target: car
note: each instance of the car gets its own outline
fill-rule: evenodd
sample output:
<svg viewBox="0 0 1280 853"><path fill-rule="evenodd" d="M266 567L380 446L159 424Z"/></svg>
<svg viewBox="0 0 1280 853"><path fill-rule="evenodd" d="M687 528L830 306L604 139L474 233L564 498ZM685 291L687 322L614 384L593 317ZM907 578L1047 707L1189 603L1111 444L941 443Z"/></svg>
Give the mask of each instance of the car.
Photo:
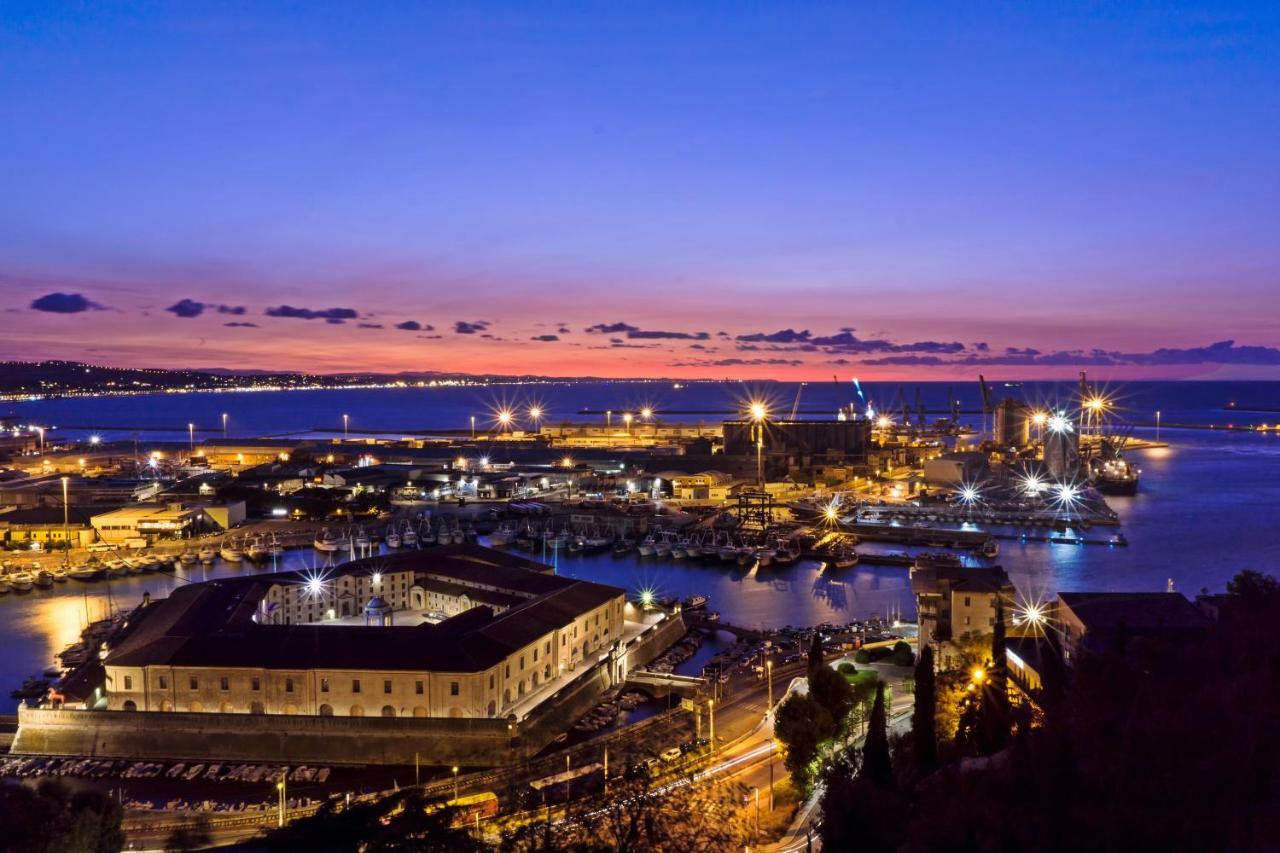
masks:
<svg viewBox="0 0 1280 853"><path fill-rule="evenodd" d="M660 753L660 757L662 761L669 763L679 760L682 757L683 753L679 746L675 746L667 749Z"/></svg>
<svg viewBox="0 0 1280 853"><path fill-rule="evenodd" d="M683 754L701 754L705 752L709 749L710 744L708 738L698 738L680 745L680 749Z"/></svg>

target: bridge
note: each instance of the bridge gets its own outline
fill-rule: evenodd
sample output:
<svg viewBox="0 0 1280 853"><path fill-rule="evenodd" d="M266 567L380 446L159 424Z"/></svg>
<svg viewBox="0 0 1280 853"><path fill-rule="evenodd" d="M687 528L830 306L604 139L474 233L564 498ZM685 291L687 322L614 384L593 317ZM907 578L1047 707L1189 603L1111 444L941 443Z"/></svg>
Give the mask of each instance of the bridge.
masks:
<svg viewBox="0 0 1280 853"><path fill-rule="evenodd" d="M626 680L627 684L645 688L657 698L672 693L688 698L699 694L706 685L706 679L699 677L656 672L644 669L630 671Z"/></svg>

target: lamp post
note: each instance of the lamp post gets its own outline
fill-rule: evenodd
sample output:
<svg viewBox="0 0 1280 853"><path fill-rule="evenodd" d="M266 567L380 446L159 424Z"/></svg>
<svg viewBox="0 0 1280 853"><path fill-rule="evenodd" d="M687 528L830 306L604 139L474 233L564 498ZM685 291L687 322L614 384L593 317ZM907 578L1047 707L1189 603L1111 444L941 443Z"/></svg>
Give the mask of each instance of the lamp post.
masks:
<svg viewBox="0 0 1280 853"><path fill-rule="evenodd" d="M458 786L458 779L459 767L455 765L451 768L453 776L453 800L456 805L458 798L459 791Z"/></svg>
<svg viewBox="0 0 1280 853"><path fill-rule="evenodd" d="M766 659L765 665L768 691L768 700L766 714L767 716L772 710L773 703L772 696L772 670L773 666L772 659Z"/></svg>
<svg viewBox="0 0 1280 853"><path fill-rule="evenodd" d="M473 414L470 418L470 429L471 439L474 440L476 436L475 430L476 428L476 418Z"/></svg>
<svg viewBox="0 0 1280 853"><path fill-rule="evenodd" d="M63 530L66 558L69 564L70 558L69 523L68 488L69 478L63 475L61 479L63 502L64 528Z"/></svg>
<svg viewBox="0 0 1280 853"><path fill-rule="evenodd" d="M224 439L227 438L228 428L228 414L224 412L221 415L222 431Z"/></svg>
<svg viewBox="0 0 1280 853"><path fill-rule="evenodd" d="M710 751L713 755L715 751L714 714L714 709L715 699L708 699L709 727L709 733Z"/></svg>
<svg viewBox="0 0 1280 853"><path fill-rule="evenodd" d="M286 777L282 771L280 779L276 785L279 801L279 809L278 826L283 828L285 821L286 799Z"/></svg>
<svg viewBox="0 0 1280 853"><path fill-rule="evenodd" d="M194 457L194 424L190 422L188 423L189 441L189 454Z"/></svg>
<svg viewBox="0 0 1280 853"><path fill-rule="evenodd" d="M631 413L627 412L629 413L624 413L623 417L624 423L626 427L627 434L630 435L630 429L633 417Z"/></svg>
<svg viewBox="0 0 1280 853"><path fill-rule="evenodd" d="M1156 414L1156 441L1159 442L1160 438L1161 415L1161 411L1157 409Z"/></svg>
<svg viewBox="0 0 1280 853"><path fill-rule="evenodd" d="M349 437L349 415L344 413L342 416L343 421L344 439Z"/></svg>
<svg viewBox="0 0 1280 853"><path fill-rule="evenodd" d="M606 422L607 428L611 428L611 423L612 411L607 409L606 414Z"/></svg>

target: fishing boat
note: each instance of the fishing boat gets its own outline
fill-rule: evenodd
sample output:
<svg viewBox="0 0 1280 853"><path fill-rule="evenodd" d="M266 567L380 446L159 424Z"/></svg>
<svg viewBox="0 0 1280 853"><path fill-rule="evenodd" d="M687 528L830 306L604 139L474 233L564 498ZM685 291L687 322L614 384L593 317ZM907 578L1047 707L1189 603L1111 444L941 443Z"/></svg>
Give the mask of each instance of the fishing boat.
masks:
<svg viewBox="0 0 1280 853"><path fill-rule="evenodd" d="M646 557L654 555L656 548L656 541L652 532L639 544L638 549L639 554Z"/></svg>
<svg viewBox="0 0 1280 853"><path fill-rule="evenodd" d="M389 526L386 531L385 542L388 548L393 549L400 549L402 540L400 535L396 530L394 526Z"/></svg>
<svg viewBox="0 0 1280 853"><path fill-rule="evenodd" d="M515 533L508 525L504 524L495 529L490 536L490 547L507 547L512 544L515 538Z"/></svg>
<svg viewBox="0 0 1280 853"><path fill-rule="evenodd" d="M68 576L72 579L84 582L96 580L100 579L106 571L102 568L89 565L81 565L73 568L68 571Z"/></svg>
<svg viewBox="0 0 1280 853"><path fill-rule="evenodd" d="M273 531L267 544L267 552L270 557L277 559L283 556L285 549Z"/></svg>
<svg viewBox="0 0 1280 853"><path fill-rule="evenodd" d="M231 563L240 563L244 558L244 552L234 537L230 537L222 541L219 551L219 555L223 561Z"/></svg>
<svg viewBox="0 0 1280 853"><path fill-rule="evenodd" d="M417 547L419 542L418 534L409 521L405 520L404 525L403 532L401 536L401 540L404 547Z"/></svg>
<svg viewBox="0 0 1280 853"><path fill-rule="evenodd" d="M324 528L320 532L314 539L313 546L316 550L328 553L337 552L339 546L337 538L330 532L328 528Z"/></svg>
<svg viewBox="0 0 1280 853"><path fill-rule="evenodd" d="M266 558L268 554L267 549L267 545L260 535L258 535L248 542L244 549L244 555L250 560L255 562Z"/></svg>
<svg viewBox="0 0 1280 853"><path fill-rule="evenodd" d="M35 585L40 588L44 589L51 588L54 584L53 574L46 570L39 570L35 576Z"/></svg>
<svg viewBox="0 0 1280 853"><path fill-rule="evenodd" d="M697 610L705 608L708 602L708 597L704 595L693 595L683 600L682 604L685 610Z"/></svg>

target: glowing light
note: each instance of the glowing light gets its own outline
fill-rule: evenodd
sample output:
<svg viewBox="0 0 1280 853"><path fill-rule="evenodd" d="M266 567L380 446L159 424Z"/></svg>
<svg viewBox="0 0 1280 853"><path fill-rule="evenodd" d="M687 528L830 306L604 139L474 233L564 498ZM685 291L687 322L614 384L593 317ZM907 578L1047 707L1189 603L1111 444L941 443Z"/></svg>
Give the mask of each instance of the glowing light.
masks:
<svg viewBox="0 0 1280 853"><path fill-rule="evenodd" d="M971 673L972 681L977 684L981 684L985 680L986 674L985 670L981 667L975 667Z"/></svg>
<svg viewBox="0 0 1280 853"><path fill-rule="evenodd" d="M656 598L655 591L651 588L646 587L641 589L639 592L639 597L641 605L646 608L652 606Z"/></svg>
<svg viewBox="0 0 1280 853"><path fill-rule="evenodd" d="M1064 433L1071 432L1073 428L1071 421L1061 414L1056 414L1048 419L1047 424L1051 432L1056 433Z"/></svg>
<svg viewBox="0 0 1280 853"><path fill-rule="evenodd" d="M1038 628L1046 622L1047 618L1044 607L1039 602L1029 602L1015 609L1012 619L1015 625L1027 624Z"/></svg>
<svg viewBox="0 0 1280 853"><path fill-rule="evenodd" d="M307 591L312 595L319 595L323 589L323 582L322 578L317 576L307 579Z"/></svg>
<svg viewBox="0 0 1280 853"><path fill-rule="evenodd" d="M1086 407L1095 412L1099 412L1107 407L1107 402L1104 398L1098 397L1094 397L1086 401Z"/></svg>
<svg viewBox="0 0 1280 853"><path fill-rule="evenodd" d="M1040 427L1044 427L1049 419L1048 413L1041 411L1035 411L1032 416L1032 421L1035 426Z"/></svg>
<svg viewBox="0 0 1280 853"><path fill-rule="evenodd" d="M565 468L574 468L574 460L569 456L565 456L561 461L561 465Z"/></svg>
<svg viewBox="0 0 1280 853"><path fill-rule="evenodd" d="M101 443L101 437L98 435L91 435L88 440L90 444L95 446Z"/></svg>
<svg viewBox="0 0 1280 853"><path fill-rule="evenodd" d="M382 578L382 574L375 571L372 575L372 582L375 587L380 585Z"/></svg>
<svg viewBox="0 0 1280 853"><path fill-rule="evenodd" d="M887 429L892 426L893 422L889 416L885 415L880 415L876 421L877 427L881 429Z"/></svg>
<svg viewBox="0 0 1280 853"><path fill-rule="evenodd" d="M641 409L640 415L642 419L647 420L651 419L653 415L653 410L649 407L645 407Z"/></svg>
<svg viewBox="0 0 1280 853"><path fill-rule="evenodd" d="M1037 476L1033 474L1029 474L1022 479L1022 488L1027 495L1039 495L1046 489L1047 485Z"/></svg>
<svg viewBox="0 0 1280 853"><path fill-rule="evenodd" d="M514 420L514 415L512 411L508 409L501 409L496 414L496 419L499 425L504 428L511 426Z"/></svg>
<svg viewBox="0 0 1280 853"><path fill-rule="evenodd" d="M754 401L749 404L749 412L751 419L758 422L766 419L768 414L767 406L762 401Z"/></svg>
<svg viewBox="0 0 1280 853"><path fill-rule="evenodd" d="M456 468L465 468L467 463L465 457L459 456L454 463Z"/></svg>
<svg viewBox="0 0 1280 853"><path fill-rule="evenodd" d="M542 409L536 405L531 407L530 406L528 413L531 419L535 421L539 420L542 416Z"/></svg>
<svg viewBox="0 0 1280 853"><path fill-rule="evenodd" d="M485 456L481 456L479 460L480 467L487 467L489 464L489 457Z"/></svg>
<svg viewBox="0 0 1280 853"><path fill-rule="evenodd" d="M961 501L967 504L972 504L976 502L980 499L980 492L975 486L969 485L961 486L959 493L959 497Z"/></svg>

